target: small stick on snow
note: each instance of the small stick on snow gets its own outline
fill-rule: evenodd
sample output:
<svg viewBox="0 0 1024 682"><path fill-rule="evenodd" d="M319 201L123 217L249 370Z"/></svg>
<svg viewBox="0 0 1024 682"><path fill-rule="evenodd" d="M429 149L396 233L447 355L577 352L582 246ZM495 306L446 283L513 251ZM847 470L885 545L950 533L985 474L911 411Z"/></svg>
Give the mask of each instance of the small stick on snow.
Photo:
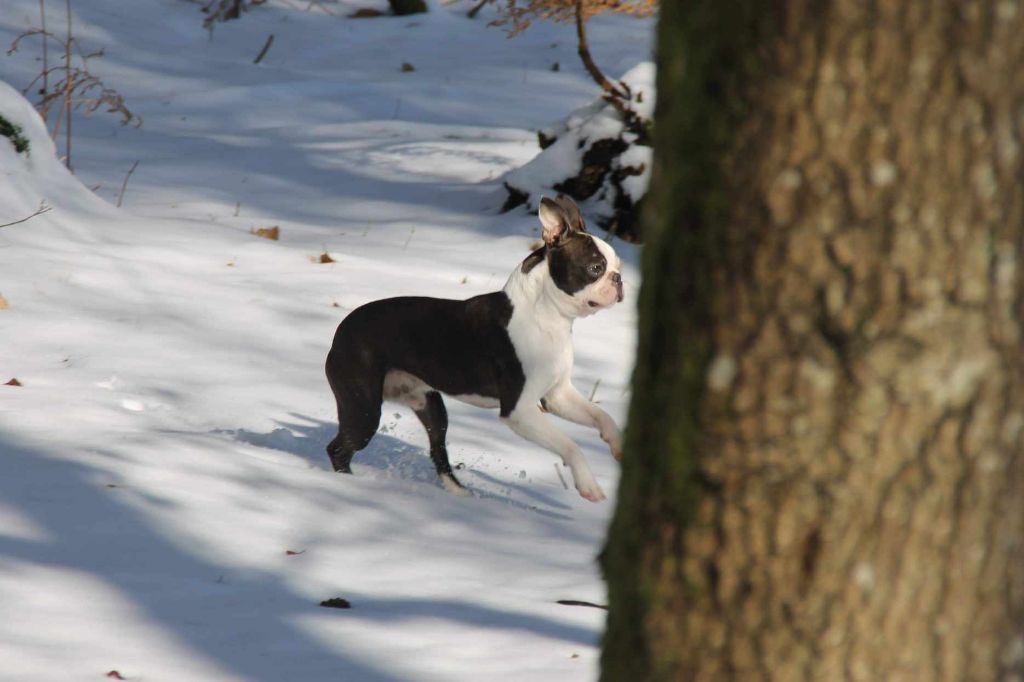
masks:
<svg viewBox="0 0 1024 682"><path fill-rule="evenodd" d="M594 402L594 398L601 382L601 378L598 378L595 383L590 394L589 399L590 402Z"/></svg>
<svg viewBox="0 0 1024 682"><path fill-rule="evenodd" d="M274 38L274 34L270 34L267 39L263 47L255 59L253 63L258 64L264 57L269 50L273 42Z"/></svg>
<svg viewBox="0 0 1024 682"><path fill-rule="evenodd" d="M327 14L331 16L338 16L336 13L330 10L322 4L321 0L311 0L306 10L307 12L311 11L314 6L320 9Z"/></svg>
<svg viewBox="0 0 1024 682"><path fill-rule="evenodd" d="M553 464L557 475L563 486L565 490L569 489L564 478L563 477L557 463Z"/></svg>
<svg viewBox="0 0 1024 682"><path fill-rule="evenodd" d="M410 231L410 233L407 239L402 248L404 252L407 248L415 232L415 226L413 226Z"/></svg>
<svg viewBox="0 0 1024 682"><path fill-rule="evenodd" d="M45 201L41 201L40 206L34 213L24 218L11 222L0 224L0 228L1 228L18 224L28 221L32 218L52 210L52 207L46 206Z"/></svg>
<svg viewBox="0 0 1024 682"><path fill-rule="evenodd" d="M561 605L590 607L599 609L608 610L608 606L582 600L566 599L562 599L555 602Z"/></svg>
<svg viewBox="0 0 1024 682"><path fill-rule="evenodd" d="M140 160L136 160L131 167L127 173L123 182L116 205L119 209L122 205L123 197L125 193L127 185L131 176L138 165Z"/></svg>

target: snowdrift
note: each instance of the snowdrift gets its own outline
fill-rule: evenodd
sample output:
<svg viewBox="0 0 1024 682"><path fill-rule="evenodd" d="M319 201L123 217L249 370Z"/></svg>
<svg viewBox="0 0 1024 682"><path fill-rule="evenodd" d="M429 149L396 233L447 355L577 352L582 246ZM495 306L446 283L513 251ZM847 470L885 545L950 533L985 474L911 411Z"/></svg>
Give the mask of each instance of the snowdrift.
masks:
<svg viewBox="0 0 1024 682"><path fill-rule="evenodd" d="M596 218L602 227L616 233L630 235L634 234L635 209L645 194L649 183L652 149L638 141L636 134L628 131L613 106L601 98L574 111L564 121L540 132L539 138L544 149L529 163L508 173L503 179L510 194L506 209L525 203L530 210L536 210L541 196L562 192L574 197L586 215ZM634 108L643 119L652 119L655 100L654 63L645 62L628 71L620 80L629 86L634 95Z"/></svg>
<svg viewBox="0 0 1024 682"><path fill-rule="evenodd" d="M41 204L51 207L56 213L65 211L92 216L113 215L117 212L81 184L57 158L55 147L42 120L31 104L17 90L0 80L0 116L12 124L28 142L28 150L17 152L10 137L0 137L0 224L24 218L39 209Z"/></svg>

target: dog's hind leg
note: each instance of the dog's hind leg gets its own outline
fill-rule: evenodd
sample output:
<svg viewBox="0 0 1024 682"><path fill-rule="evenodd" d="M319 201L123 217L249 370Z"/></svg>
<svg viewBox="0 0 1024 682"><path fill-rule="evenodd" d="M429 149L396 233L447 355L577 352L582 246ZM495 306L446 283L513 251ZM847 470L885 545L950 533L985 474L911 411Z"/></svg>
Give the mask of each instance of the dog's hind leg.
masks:
<svg viewBox="0 0 1024 682"><path fill-rule="evenodd" d="M373 415L367 414L354 418L349 415L356 410L349 412L343 407L339 407L339 412L346 415L339 417L339 431L337 435L328 445L326 449L335 472L351 474L351 462L354 454L367 446L375 433L379 422L380 406L379 401L376 406L376 420Z"/></svg>
<svg viewBox="0 0 1024 682"><path fill-rule="evenodd" d="M436 391L428 391L425 396L425 405L419 409L413 410L427 431L430 447L430 454L436 470L440 478L443 488L453 494L466 496L470 494L460 482L455 477L450 464L446 447L446 435L448 423L447 412L441 394Z"/></svg>
<svg viewBox="0 0 1024 682"><path fill-rule="evenodd" d="M332 465L335 472L352 474L350 464L355 451L345 447L345 439L340 432L328 445L326 449Z"/></svg>
<svg viewBox="0 0 1024 682"><path fill-rule="evenodd" d="M351 474L351 461L355 453L366 447L375 434L379 424L382 402L382 373L369 371L366 367L355 367L337 361L333 353L328 357L327 376L337 403L339 429L337 435L326 448L334 471ZM349 380L340 380L345 376Z"/></svg>

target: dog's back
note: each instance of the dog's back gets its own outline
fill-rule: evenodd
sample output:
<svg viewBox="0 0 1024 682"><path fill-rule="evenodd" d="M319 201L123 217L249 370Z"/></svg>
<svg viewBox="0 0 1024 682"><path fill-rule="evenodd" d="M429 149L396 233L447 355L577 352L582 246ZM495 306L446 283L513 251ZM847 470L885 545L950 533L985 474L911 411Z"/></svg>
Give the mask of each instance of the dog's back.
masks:
<svg viewBox="0 0 1024 682"><path fill-rule="evenodd" d="M494 292L463 301L423 297L400 297L371 302L354 310L338 326L327 362L327 375L335 394L347 384L367 382L380 385L389 370L401 370L418 378L435 389L449 395L474 394L496 399L499 395L498 366L515 356L505 328L513 310L508 298L503 292ZM495 348L504 349L506 358L495 355Z"/></svg>

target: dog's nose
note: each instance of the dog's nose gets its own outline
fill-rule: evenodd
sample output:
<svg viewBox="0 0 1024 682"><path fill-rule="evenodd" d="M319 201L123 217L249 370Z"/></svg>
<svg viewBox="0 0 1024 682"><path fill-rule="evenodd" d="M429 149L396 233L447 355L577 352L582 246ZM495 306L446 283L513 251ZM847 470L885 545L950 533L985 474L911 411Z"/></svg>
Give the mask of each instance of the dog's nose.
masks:
<svg viewBox="0 0 1024 682"><path fill-rule="evenodd" d="M622 281L621 276L619 272L613 272L611 275L611 279L613 283L617 284L621 284Z"/></svg>

